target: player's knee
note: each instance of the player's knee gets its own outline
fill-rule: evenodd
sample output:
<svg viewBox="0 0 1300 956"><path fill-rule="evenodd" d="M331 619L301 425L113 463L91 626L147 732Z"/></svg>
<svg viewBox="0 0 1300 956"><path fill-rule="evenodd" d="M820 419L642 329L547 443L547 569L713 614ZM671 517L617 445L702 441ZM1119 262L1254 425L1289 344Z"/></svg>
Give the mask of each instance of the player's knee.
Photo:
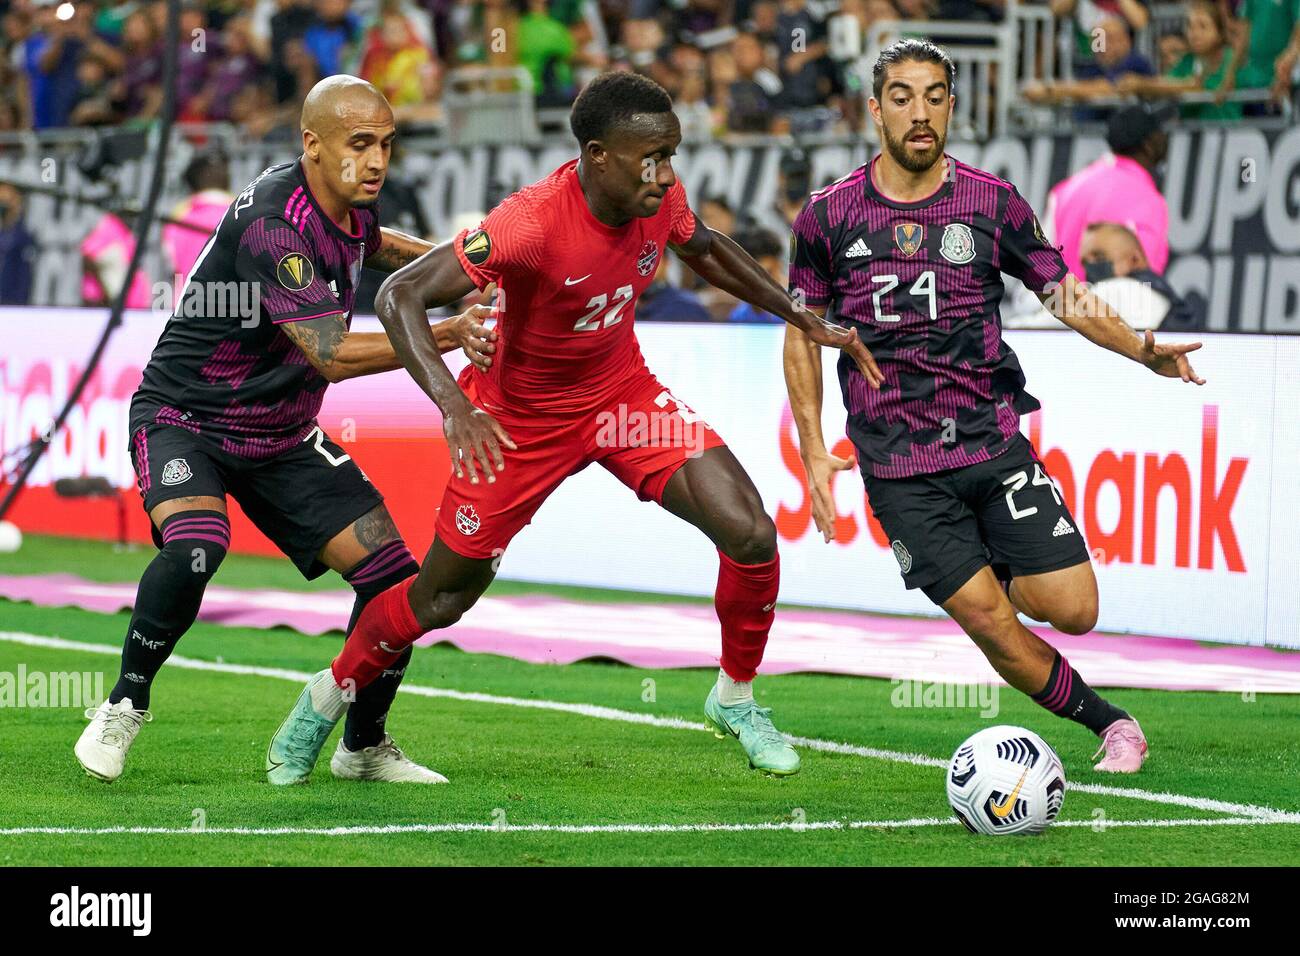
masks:
<svg viewBox="0 0 1300 956"><path fill-rule="evenodd" d="M1004 598L971 599L954 615L970 636L986 650L995 650L1014 638L1016 620L1014 607Z"/></svg>
<svg viewBox="0 0 1300 956"><path fill-rule="evenodd" d="M427 631L447 628L457 623L465 612L475 604L478 597L477 593L439 591L430 598L413 600L412 608L420 625Z"/></svg>
<svg viewBox="0 0 1300 956"><path fill-rule="evenodd" d="M1048 616L1049 623L1057 630L1070 635L1080 635L1088 633L1096 627L1098 615L1098 602L1094 596L1077 598L1067 607L1054 611Z"/></svg>
<svg viewBox="0 0 1300 956"><path fill-rule="evenodd" d="M160 529L163 542L161 555L178 581L191 580L202 586L212 578L227 554L230 536L228 518L217 512L183 512L165 519Z"/></svg>
<svg viewBox="0 0 1300 956"><path fill-rule="evenodd" d="M767 563L775 557L777 552L777 533L775 523L762 509L755 509L742 519L735 522L724 551L732 560L744 565Z"/></svg>

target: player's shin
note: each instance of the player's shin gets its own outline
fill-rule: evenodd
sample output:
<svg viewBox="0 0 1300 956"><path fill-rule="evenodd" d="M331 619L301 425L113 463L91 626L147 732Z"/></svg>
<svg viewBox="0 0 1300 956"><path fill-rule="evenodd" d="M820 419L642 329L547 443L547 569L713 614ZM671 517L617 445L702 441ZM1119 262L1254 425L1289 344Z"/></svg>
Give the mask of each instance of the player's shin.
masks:
<svg viewBox="0 0 1300 956"><path fill-rule="evenodd" d="M359 616L340 654L334 661L331 668L336 684L344 691L359 691L374 681L386 670L393 667L405 652L424 632L411 607L408 592L417 578L413 575L371 599Z"/></svg>
<svg viewBox="0 0 1300 956"><path fill-rule="evenodd" d="M128 697L137 711L149 708L152 681L180 639L196 620L206 586L225 557L229 545L230 531L227 517L220 511L195 511L178 512L163 521L160 528L163 545L141 577L130 623L124 643L120 676L108 698L113 705Z"/></svg>
<svg viewBox="0 0 1300 956"><path fill-rule="evenodd" d="M344 744L352 752L379 744L384 739L386 718L399 687L412 651L408 646L403 653L371 682L360 689L348 712L344 732ZM373 599L394 586L418 573L418 563L402 541L394 541L374 551L343 576L355 590L356 598L347 633L352 634L363 611Z"/></svg>
<svg viewBox="0 0 1300 956"><path fill-rule="evenodd" d="M1110 725L1119 720L1129 719L1129 715L1100 696L1084 681L1064 657L1058 651L1054 658L1049 678L1043 690L1030 696L1032 700L1059 716L1078 722L1099 735Z"/></svg>
<svg viewBox="0 0 1300 956"><path fill-rule="evenodd" d="M774 611L779 589L779 554L766 563L750 565L739 564L719 550L720 567L715 594L715 609L721 625L722 639L721 671L718 684L719 696L723 704L737 703L752 696L750 685L761 662L774 616Z"/></svg>

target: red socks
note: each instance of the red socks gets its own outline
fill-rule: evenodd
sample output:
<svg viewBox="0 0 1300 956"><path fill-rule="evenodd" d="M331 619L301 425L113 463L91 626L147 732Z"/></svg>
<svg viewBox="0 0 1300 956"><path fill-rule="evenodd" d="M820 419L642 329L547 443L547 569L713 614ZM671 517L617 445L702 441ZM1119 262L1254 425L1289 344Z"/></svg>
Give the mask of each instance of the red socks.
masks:
<svg viewBox="0 0 1300 956"><path fill-rule="evenodd" d="M416 579L414 575L371 599L362 612L340 655L334 661L331 668L337 685L342 687L351 679L353 691L358 691L369 684L400 658L407 648L424 633L411 608L408 593Z"/></svg>
<svg viewBox="0 0 1300 956"><path fill-rule="evenodd" d="M774 610L779 588L779 554L767 563L743 566L719 551L720 565L715 597L715 609L721 625L722 637L721 668L735 681L752 681L761 662L774 616Z"/></svg>

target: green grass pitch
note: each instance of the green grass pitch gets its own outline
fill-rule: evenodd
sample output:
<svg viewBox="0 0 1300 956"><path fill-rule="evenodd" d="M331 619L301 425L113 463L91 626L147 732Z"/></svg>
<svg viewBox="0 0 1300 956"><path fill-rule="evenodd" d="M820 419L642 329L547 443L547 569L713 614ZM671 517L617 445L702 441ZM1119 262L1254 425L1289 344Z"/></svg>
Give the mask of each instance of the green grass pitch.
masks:
<svg viewBox="0 0 1300 956"><path fill-rule="evenodd" d="M1118 778L1091 771L1095 737L1007 690L996 721L1023 725L1043 735L1061 754L1070 783L1060 823L1040 837L993 839L971 836L950 820L941 769L905 755L946 760L964 737L988 724L974 709L893 707L890 681L819 675L760 677L756 690L785 732L805 739L801 774L781 781L748 770L738 745L702 731L701 707L714 673L700 670L651 671L600 662L548 667L441 646L416 650L405 685L434 690L399 695L388 728L407 752L450 777L450 786L390 786L335 782L324 758L309 786L284 790L268 787L261 769L267 741L300 688L295 673L315 672L335 654L342 635L311 637L284 629L257 631L199 623L179 645L176 655L197 665L164 667L153 689L154 722L142 731L122 779L108 786L84 776L71 751L85 720L74 708L0 708L0 862L9 865L263 865L611 864L1184 865L1293 864L1300 856L1300 697L1117 690L1110 696L1139 717L1152 743L1152 757L1140 775ZM129 617L0 602L0 631L62 639L64 645L38 646L0 639L0 672L103 671L106 689L117 677L117 656L69 646L67 641L118 649ZM152 554L146 549L119 555L101 544L32 537L15 555L0 556L0 573L73 572L92 579L133 581ZM286 561L230 556L216 579L225 586L306 587ZM623 600L628 594L546 588L582 600ZM149 828L152 832L105 832L115 828ZM499 583L492 593L524 589Z"/></svg>

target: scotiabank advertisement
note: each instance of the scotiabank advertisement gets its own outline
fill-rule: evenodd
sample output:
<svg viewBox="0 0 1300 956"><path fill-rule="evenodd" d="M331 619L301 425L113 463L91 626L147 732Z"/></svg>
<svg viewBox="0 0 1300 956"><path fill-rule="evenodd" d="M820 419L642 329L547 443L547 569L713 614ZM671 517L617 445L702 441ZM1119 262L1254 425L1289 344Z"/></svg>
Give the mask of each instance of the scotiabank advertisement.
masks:
<svg viewBox="0 0 1300 956"><path fill-rule="evenodd" d="M1099 630L1300 648L1300 375L1300 337L1209 335L1194 364L1209 383L1201 388L1157 376L1068 332L1007 332L1042 409L1022 421L1092 548L1101 594ZM782 556L783 602L927 616L939 613L920 593L905 590L888 540L867 509L859 473L843 471L836 480L837 540L824 543L813 522L782 375L780 327L646 323L637 328L646 360L672 393L720 432L752 477L777 525ZM597 465L567 480L514 541L499 565L502 578L698 595L711 595L718 562L712 546L698 531L634 495ZM9 517L27 532L114 538L123 519L129 540L149 541L127 453L126 407L166 316L134 312L116 334L90 386ZM331 385L320 422L383 491L402 531L418 554L430 541L449 465L438 412L402 371ZM0 447L9 455L47 427L88 357L105 318L102 310L0 309ZM824 355L824 433L836 454L850 454L832 353ZM117 497L93 499L56 496L55 479L102 475L120 490ZM235 551L278 553L232 506ZM354 328L378 330L373 320L358 320ZM464 359L447 356L455 371Z"/></svg>

